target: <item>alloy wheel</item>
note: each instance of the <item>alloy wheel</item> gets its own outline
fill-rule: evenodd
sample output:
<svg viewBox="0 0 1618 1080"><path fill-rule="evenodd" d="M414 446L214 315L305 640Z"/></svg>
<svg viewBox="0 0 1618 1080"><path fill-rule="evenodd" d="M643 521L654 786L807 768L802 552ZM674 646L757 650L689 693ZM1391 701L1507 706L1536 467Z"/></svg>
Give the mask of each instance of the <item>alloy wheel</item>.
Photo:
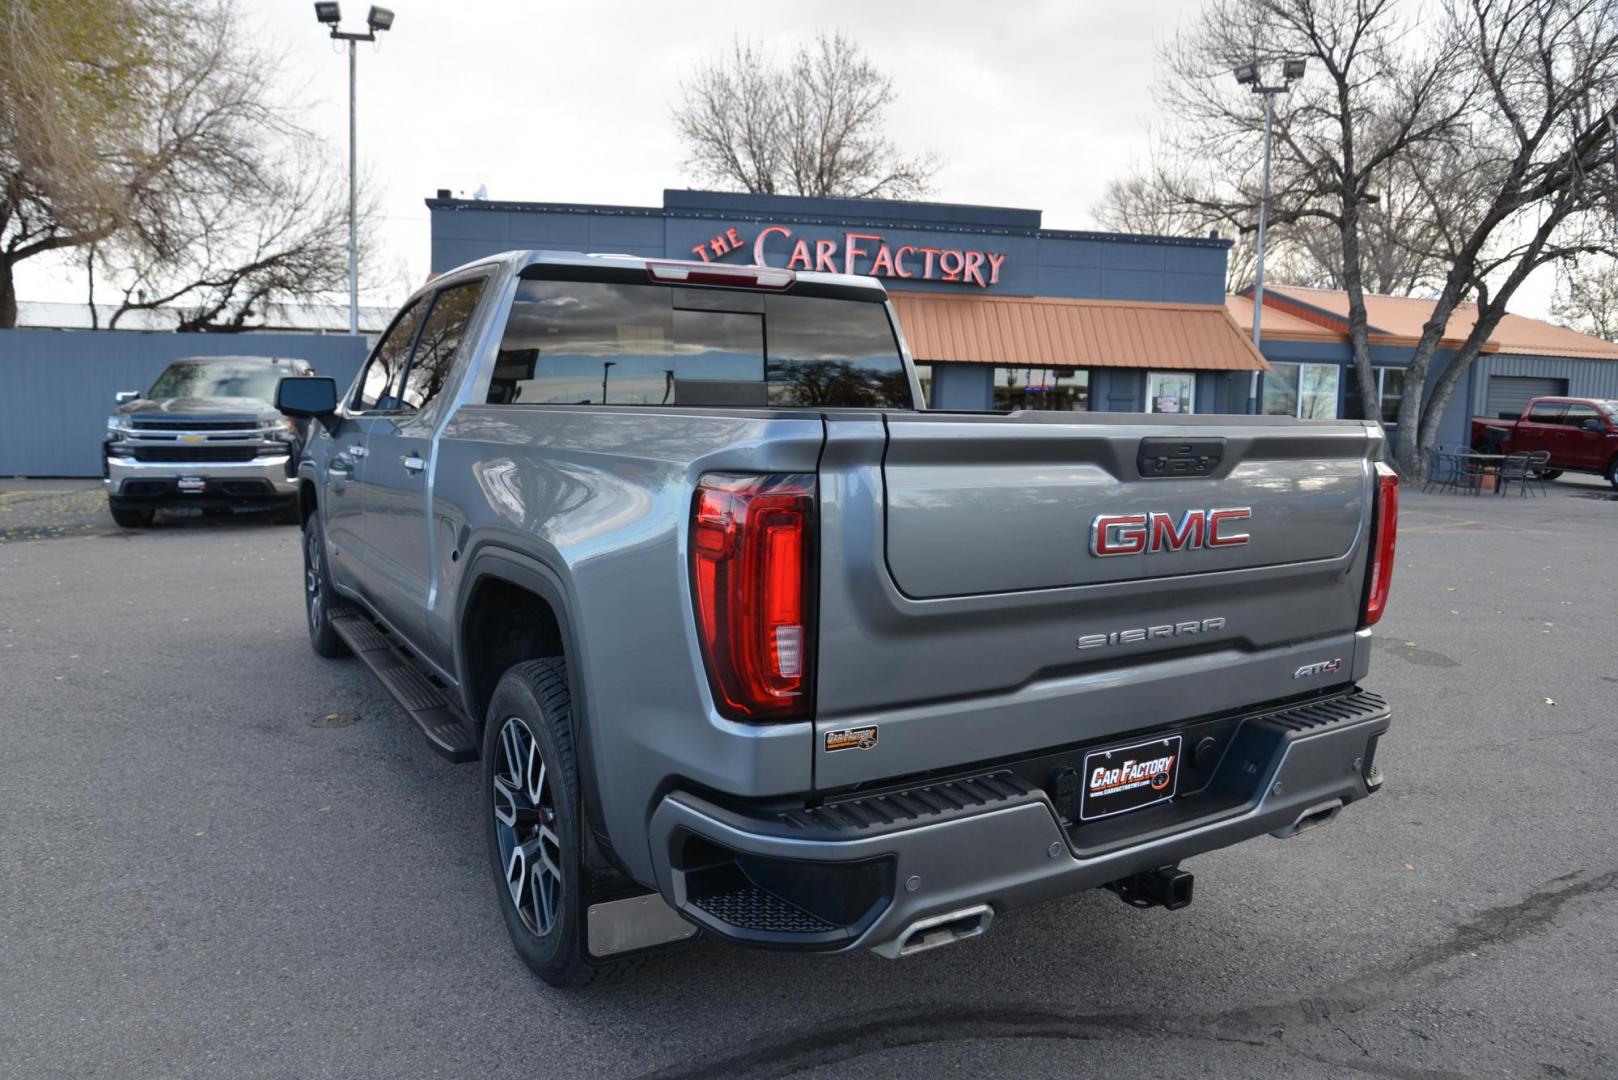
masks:
<svg viewBox="0 0 1618 1080"><path fill-rule="evenodd" d="M554 792L539 745L525 721L515 716L506 719L500 731L492 781L494 822L510 900L524 925L533 933L542 937L554 926L561 912L562 893L561 852Z"/></svg>
<svg viewBox="0 0 1618 1080"><path fill-rule="evenodd" d="M306 582L306 599L309 622L312 628L318 632L321 624L324 598L322 584L321 561L322 556L319 531L314 528L306 528L304 549Z"/></svg>

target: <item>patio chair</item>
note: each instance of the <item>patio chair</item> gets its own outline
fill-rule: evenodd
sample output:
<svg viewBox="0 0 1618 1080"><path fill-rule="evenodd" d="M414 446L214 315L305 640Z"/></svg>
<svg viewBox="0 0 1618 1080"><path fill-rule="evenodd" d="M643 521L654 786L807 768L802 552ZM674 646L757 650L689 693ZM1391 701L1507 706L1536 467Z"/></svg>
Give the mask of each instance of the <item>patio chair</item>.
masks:
<svg viewBox="0 0 1618 1080"><path fill-rule="evenodd" d="M1477 459L1473 450L1463 446L1452 446L1445 451L1448 461L1450 471L1446 488L1460 494L1469 494L1475 496L1482 494L1484 477L1491 467L1488 463Z"/></svg>
<svg viewBox="0 0 1618 1080"><path fill-rule="evenodd" d="M1551 456L1550 450L1541 449L1529 453L1529 481L1539 486L1540 494L1546 494L1544 473L1548 468Z"/></svg>
<svg viewBox="0 0 1618 1080"><path fill-rule="evenodd" d="M1432 448L1428 453L1428 471L1427 480L1422 489L1424 494L1436 487L1440 493L1452 489L1458 489L1461 479L1460 475L1462 463L1455 455L1455 448L1439 445Z"/></svg>
<svg viewBox="0 0 1618 1080"><path fill-rule="evenodd" d="M1532 494L1529 484L1529 468L1531 457L1529 453L1519 451L1506 456L1501 464L1498 479L1498 494L1505 494L1510 484L1516 482L1519 486L1519 497Z"/></svg>

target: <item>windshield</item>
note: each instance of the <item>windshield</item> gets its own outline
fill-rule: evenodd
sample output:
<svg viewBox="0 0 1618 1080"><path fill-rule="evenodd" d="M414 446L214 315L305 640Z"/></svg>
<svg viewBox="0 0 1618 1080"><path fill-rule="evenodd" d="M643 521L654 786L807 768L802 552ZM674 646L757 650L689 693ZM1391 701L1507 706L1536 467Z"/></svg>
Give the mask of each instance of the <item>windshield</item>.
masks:
<svg viewBox="0 0 1618 1080"><path fill-rule="evenodd" d="M236 363L225 361L177 361L169 365L155 381L147 396L152 399L179 398L247 398L269 403L273 402L277 385L283 376L299 373L290 366L259 363Z"/></svg>

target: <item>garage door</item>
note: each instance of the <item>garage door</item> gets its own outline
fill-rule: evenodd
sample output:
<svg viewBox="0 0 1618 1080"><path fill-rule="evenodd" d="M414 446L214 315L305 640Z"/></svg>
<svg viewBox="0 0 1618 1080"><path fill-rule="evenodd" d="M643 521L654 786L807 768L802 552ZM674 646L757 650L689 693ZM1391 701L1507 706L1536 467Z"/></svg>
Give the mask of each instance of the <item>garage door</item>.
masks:
<svg viewBox="0 0 1618 1080"><path fill-rule="evenodd" d="M1486 414L1490 417L1508 417L1514 419L1519 417L1530 400L1536 397L1567 395L1567 379L1492 375L1488 380Z"/></svg>

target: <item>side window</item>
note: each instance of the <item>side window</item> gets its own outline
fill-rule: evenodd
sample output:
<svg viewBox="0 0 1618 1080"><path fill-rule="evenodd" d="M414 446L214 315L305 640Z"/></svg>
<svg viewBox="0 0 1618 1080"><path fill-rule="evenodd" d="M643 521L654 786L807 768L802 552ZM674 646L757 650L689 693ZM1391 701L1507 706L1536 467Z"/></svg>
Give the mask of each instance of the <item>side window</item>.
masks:
<svg viewBox="0 0 1618 1080"><path fill-rule="evenodd" d="M770 405L788 406L877 407L906 408L910 403L910 385L884 305L770 294L766 298L769 354L766 375Z"/></svg>
<svg viewBox="0 0 1618 1080"><path fill-rule="evenodd" d="M359 411L383 410L398 408L398 386L426 305L418 300L410 305L395 321L373 352L352 406Z"/></svg>
<svg viewBox="0 0 1618 1080"><path fill-rule="evenodd" d="M519 284L504 333L487 400L490 404L674 404L678 366L673 345L673 312L668 288L623 284L525 280Z"/></svg>
<svg viewBox="0 0 1618 1080"><path fill-rule="evenodd" d="M1566 407L1565 403L1543 401L1533 405L1528 415L1525 419L1529 422L1544 424L1559 424Z"/></svg>
<svg viewBox="0 0 1618 1080"><path fill-rule="evenodd" d="M455 357L485 285L483 279L452 286L437 294L418 342L401 396L404 407L416 409L424 408L441 391L449 377Z"/></svg>
<svg viewBox="0 0 1618 1080"><path fill-rule="evenodd" d="M1584 423L1589 420L1599 420L1599 415L1594 406L1574 403L1569 405L1562 423L1567 426L1574 428L1581 428Z"/></svg>

